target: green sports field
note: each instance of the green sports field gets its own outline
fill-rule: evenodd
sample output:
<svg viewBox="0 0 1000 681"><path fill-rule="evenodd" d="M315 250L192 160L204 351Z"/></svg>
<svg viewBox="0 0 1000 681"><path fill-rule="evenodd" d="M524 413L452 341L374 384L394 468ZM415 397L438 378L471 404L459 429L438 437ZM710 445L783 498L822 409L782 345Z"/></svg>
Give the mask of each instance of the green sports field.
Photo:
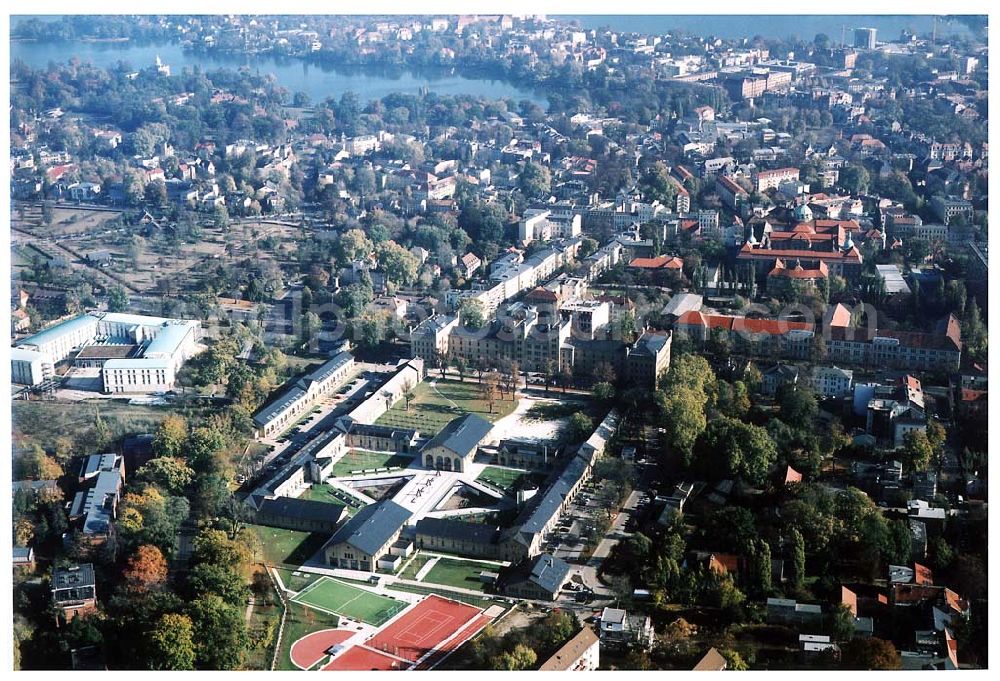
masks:
<svg viewBox="0 0 1000 681"><path fill-rule="evenodd" d="M307 605L318 610L339 615L364 622L379 627L407 606L406 602L386 597L330 578L324 577L297 594L291 601Z"/></svg>
<svg viewBox="0 0 1000 681"><path fill-rule="evenodd" d="M519 483L520 484L522 479L530 479L536 482L542 482L546 477L544 473L535 473L528 471L510 468L494 466L488 466L478 475L477 480L485 481L497 487L510 495Z"/></svg>

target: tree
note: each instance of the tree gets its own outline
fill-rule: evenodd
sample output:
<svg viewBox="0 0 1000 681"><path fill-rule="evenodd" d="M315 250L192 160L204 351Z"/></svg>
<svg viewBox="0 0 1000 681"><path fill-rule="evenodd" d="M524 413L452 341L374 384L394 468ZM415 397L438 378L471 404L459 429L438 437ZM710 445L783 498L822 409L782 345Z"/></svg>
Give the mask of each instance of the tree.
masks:
<svg viewBox="0 0 1000 681"><path fill-rule="evenodd" d="M721 417L710 421L698 441L697 454L697 466L709 477L716 477L740 476L752 485L759 485L763 483L777 457L777 450L774 441L766 429L758 426L727 417Z"/></svg>
<svg viewBox="0 0 1000 681"><path fill-rule="evenodd" d="M165 418L155 432L152 446L154 455L158 457L178 457L181 453L185 441L188 435L188 428L186 420L178 415L171 414Z"/></svg>
<svg viewBox="0 0 1000 681"><path fill-rule="evenodd" d="M596 382L614 384L617 379L616 373L613 366L608 362L599 362L595 367L593 373L594 378Z"/></svg>
<svg viewBox="0 0 1000 681"><path fill-rule="evenodd" d="M930 443L926 433L922 430L911 430L904 435L903 440L903 447L904 457L911 471L923 471L927 470L934 455L934 451Z"/></svg>
<svg viewBox="0 0 1000 681"><path fill-rule="evenodd" d="M870 176L867 170L863 166L850 164L840 169L839 173L838 184L853 195L857 195L866 193L870 182Z"/></svg>
<svg viewBox="0 0 1000 681"><path fill-rule="evenodd" d="M669 207L673 206L677 191L676 186L672 180L666 167L660 160L646 169L639 179L639 188L647 202L659 201L663 205Z"/></svg>
<svg viewBox="0 0 1000 681"><path fill-rule="evenodd" d="M196 657L196 650L194 640L194 628L191 618L186 615L177 613L166 613L159 618L149 635L145 660L151 670L190 670L194 668Z"/></svg>
<svg viewBox="0 0 1000 681"><path fill-rule="evenodd" d="M537 656L536 652L525 644L519 643L510 652L505 652L498 657L494 659L492 668L496 670L511 671L530 669L537 663Z"/></svg>
<svg viewBox="0 0 1000 681"><path fill-rule="evenodd" d="M546 199L550 196L551 175L548 168L532 161L528 161L525 166L519 177L519 186L526 197L530 199Z"/></svg>
<svg viewBox="0 0 1000 681"><path fill-rule="evenodd" d="M658 391L657 396L659 409L660 423L667 433L666 442L671 449L681 454L684 461L689 463L696 442L707 426L707 422L704 409L706 400L704 394L695 388L688 386L680 386L666 391Z"/></svg>
<svg viewBox="0 0 1000 681"><path fill-rule="evenodd" d="M225 205L218 204L213 208L213 224L214 228L223 231L228 230L230 223L230 218L229 213Z"/></svg>
<svg viewBox="0 0 1000 681"><path fill-rule="evenodd" d="M706 398L715 392L716 377L707 360L699 355L689 354L683 354L672 362L666 378L665 387L668 391L675 388L686 387L697 391Z"/></svg>
<svg viewBox="0 0 1000 681"><path fill-rule="evenodd" d="M168 572L167 563L160 549L155 546L146 544L138 547L136 551L129 559L123 574L124 582L128 591L145 591L162 585L166 580Z"/></svg>
<svg viewBox="0 0 1000 681"><path fill-rule="evenodd" d="M801 533L798 529L793 527L790 533L792 561L791 562L791 581L793 586L797 591L804 587L806 572L805 542Z"/></svg>
<svg viewBox="0 0 1000 681"><path fill-rule="evenodd" d="M187 576L187 585L193 600L214 594L233 606L244 606L249 595L249 587L239 574L232 569L225 566L208 563L199 563L190 570Z"/></svg>
<svg viewBox="0 0 1000 681"><path fill-rule="evenodd" d="M615 387L611 384L604 381L593 386L593 395L598 401L603 403L608 404L614 401L616 394Z"/></svg>
<svg viewBox="0 0 1000 681"><path fill-rule="evenodd" d="M855 632L854 615L848 606L843 603L838 603L833 607L829 617L829 626L830 632L834 640L839 641L847 641L853 638Z"/></svg>
<svg viewBox="0 0 1000 681"><path fill-rule="evenodd" d="M771 592L772 575L771 568L771 552L769 544L763 539L753 540L750 556L750 588L753 594L761 598L767 597Z"/></svg>
<svg viewBox="0 0 1000 681"><path fill-rule="evenodd" d="M224 531L215 529L206 529L199 533L194 540L194 549L191 558L198 563L206 563L242 571L249 564L251 557L243 544L229 537Z"/></svg>
<svg viewBox="0 0 1000 681"><path fill-rule="evenodd" d="M120 285L116 285L111 287L108 293L108 309L112 312L122 312L126 310L129 303L129 297L125 289Z"/></svg>
<svg viewBox="0 0 1000 681"><path fill-rule="evenodd" d="M137 475L139 480L157 485L170 494L181 495L194 478L195 472L182 460L172 456L164 456L151 460L138 470Z"/></svg>
<svg viewBox="0 0 1000 681"><path fill-rule="evenodd" d="M30 545L35 535L35 527L33 522L28 518L22 516L16 520L14 528L14 542L16 546L25 547Z"/></svg>
<svg viewBox="0 0 1000 681"><path fill-rule="evenodd" d="M581 442L587 439L593 431L593 422L589 416L582 412L575 412L570 417L568 425L566 426L567 438L571 443Z"/></svg>
<svg viewBox="0 0 1000 681"><path fill-rule="evenodd" d="M901 657L891 642L877 638L856 638L843 643L841 647L841 659L842 665L845 669L866 670L890 670L901 669Z"/></svg>
<svg viewBox="0 0 1000 681"><path fill-rule="evenodd" d="M489 371L480 382L480 390L482 395L482 399L489 404L491 415L493 412L494 406L499 396L499 375L494 371Z"/></svg>
<svg viewBox="0 0 1000 681"><path fill-rule="evenodd" d="M376 247L380 267L385 273L387 280L401 286L410 286L417 278L420 265L418 258L403 247L392 241L385 241Z"/></svg>
<svg viewBox="0 0 1000 681"><path fill-rule="evenodd" d="M726 661L726 669L732 671L745 671L749 670L749 666L740 654L739 652L728 648L726 648L719 651Z"/></svg>
<svg viewBox="0 0 1000 681"><path fill-rule="evenodd" d="M943 452L943 448L947 438L947 432L944 426L936 419L930 419L927 426L926 433L928 441L936 456L940 456Z"/></svg>
<svg viewBox="0 0 1000 681"><path fill-rule="evenodd" d="M208 595L191 603L190 612L194 634L196 667L205 670L232 670L240 666L249 643L242 609L229 604L217 595Z"/></svg>
<svg viewBox="0 0 1000 681"><path fill-rule="evenodd" d="M738 553L745 553L750 551L751 547L750 542L757 534L756 523L752 512L741 506L727 506L716 511L710 515L705 525L705 536L710 538L714 546L724 551Z"/></svg>
<svg viewBox="0 0 1000 681"><path fill-rule="evenodd" d="M780 417L782 421L800 428L808 428L818 413L818 405L814 391L809 387L802 385L794 385L788 384L779 389Z"/></svg>
<svg viewBox="0 0 1000 681"><path fill-rule="evenodd" d="M351 229L340 235L338 246L339 259L345 266L353 261L365 258L371 253L374 247L372 243L361 229Z"/></svg>
<svg viewBox="0 0 1000 681"><path fill-rule="evenodd" d="M486 316L483 307L482 302L477 299L471 298L466 298L462 303L459 309L459 314L463 325L467 328L476 330L482 328L486 323Z"/></svg>

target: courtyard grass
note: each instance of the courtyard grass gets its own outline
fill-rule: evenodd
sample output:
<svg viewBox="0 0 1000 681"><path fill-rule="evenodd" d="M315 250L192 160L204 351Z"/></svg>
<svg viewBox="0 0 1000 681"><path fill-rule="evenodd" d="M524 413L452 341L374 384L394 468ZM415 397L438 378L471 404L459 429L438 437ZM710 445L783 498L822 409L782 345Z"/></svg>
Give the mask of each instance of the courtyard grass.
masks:
<svg viewBox="0 0 1000 681"><path fill-rule="evenodd" d="M320 502L343 506L348 516L352 516L363 507L363 503L354 497L330 485L318 483L314 483L313 485L303 491L298 498L305 500Z"/></svg>
<svg viewBox="0 0 1000 681"><path fill-rule="evenodd" d="M414 397L407 408L405 399L401 399L375 422L380 425L415 429L428 436L436 435L451 420L469 413L475 413L493 423L512 412L517 406L517 400L504 399L494 402L492 414L488 402L482 399L479 382L461 382L454 380L441 380L430 376L413 389Z"/></svg>
<svg viewBox="0 0 1000 681"><path fill-rule="evenodd" d="M319 579L320 575L313 573L298 572L298 576L294 573L299 571L288 568L275 568L280 577L282 583L286 589L296 592L301 591Z"/></svg>
<svg viewBox="0 0 1000 681"><path fill-rule="evenodd" d="M389 452L376 452L358 449L347 452L338 462L333 465L331 472L332 477L346 477L366 470L381 469L390 467L401 468L408 467L413 460L412 455Z"/></svg>
<svg viewBox="0 0 1000 681"><path fill-rule="evenodd" d="M293 597L292 601L304 604L316 609L350 618L376 626L380 626L406 607L408 602L388 597L327 577L323 577Z"/></svg>
<svg viewBox="0 0 1000 681"><path fill-rule="evenodd" d="M427 584L438 584L482 592L486 589L479 576L482 571L495 571L499 569L500 565L493 566L485 563L472 563L464 561L446 558L440 558L420 582Z"/></svg>
<svg viewBox="0 0 1000 681"><path fill-rule="evenodd" d="M433 556L421 553L419 553L413 557L402 571L398 575L400 579L416 580L416 576L420 570L427 563L435 557Z"/></svg>
<svg viewBox="0 0 1000 681"><path fill-rule="evenodd" d="M522 480L534 480L538 483L546 477L542 474L539 474L528 471L517 469L492 466L488 466L476 478L477 481L484 481L501 490L508 494L512 494L514 490L518 488Z"/></svg>
<svg viewBox="0 0 1000 681"><path fill-rule="evenodd" d="M323 533L314 533L255 525L248 525L258 536L262 545L263 561L270 565L288 565L299 566L313 556L329 538L329 534Z"/></svg>

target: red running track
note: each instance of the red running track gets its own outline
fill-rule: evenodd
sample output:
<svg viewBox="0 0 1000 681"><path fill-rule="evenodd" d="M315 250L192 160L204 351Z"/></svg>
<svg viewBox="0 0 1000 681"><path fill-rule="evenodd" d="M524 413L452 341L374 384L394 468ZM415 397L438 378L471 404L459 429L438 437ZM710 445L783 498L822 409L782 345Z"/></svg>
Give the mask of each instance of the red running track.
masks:
<svg viewBox="0 0 1000 681"><path fill-rule="evenodd" d="M291 661L301 669L309 669L326 656L326 651L333 646L347 640L357 632L349 630L337 629L327 629L308 634L295 641L290 648Z"/></svg>
<svg viewBox="0 0 1000 681"><path fill-rule="evenodd" d="M323 667L321 671L331 671L335 670L346 671L382 671L403 670L410 667L411 663L405 662L363 646L352 646L327 665Z"/></svg>
<svg viewBox="0 0 1000 681"><path fill-rule="evenodd" d="M415 662L465 626L469 622L481 614L481 610L470 605L446 599L436 595L430 595L373 637L366 643L367 647Z"/></svg>

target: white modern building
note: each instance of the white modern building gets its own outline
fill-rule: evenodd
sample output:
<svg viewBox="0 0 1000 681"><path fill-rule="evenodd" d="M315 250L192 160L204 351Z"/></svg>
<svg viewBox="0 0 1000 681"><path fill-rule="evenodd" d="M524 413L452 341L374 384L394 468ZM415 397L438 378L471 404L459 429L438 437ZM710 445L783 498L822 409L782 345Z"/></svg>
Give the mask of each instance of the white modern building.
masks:
<svg viewBox="0 0 1000 681"><path fill-rule="evenodd" d="M103 392L122 393L165 391L173 389L177 370L199 350L200 322L122 313L90 312L59 323L19 342L12 357L12 374L24 379L49 378L53 376L55 365L66 360L78 365L101 368Z"/></svg>
<svg viewBox="0 0 1000 681"><path fill-rule="evenodd" d="M54 374L53 362L49 356L35 350L19 347L11 348L11 364L12 372L11 379L14 384L33 386L37 385L48 379L52 378Z"/></svg>
<svg viewBox="0 0 1000 681"><path fill-rule="evenodd" d="M578 213L556 214L549 210L537 209L528 209L525 213L523 218L519 224L519 239L525 243L536 240L547 241L557 238L572 238L580 235L582 228L582 215Z"/></svg>

